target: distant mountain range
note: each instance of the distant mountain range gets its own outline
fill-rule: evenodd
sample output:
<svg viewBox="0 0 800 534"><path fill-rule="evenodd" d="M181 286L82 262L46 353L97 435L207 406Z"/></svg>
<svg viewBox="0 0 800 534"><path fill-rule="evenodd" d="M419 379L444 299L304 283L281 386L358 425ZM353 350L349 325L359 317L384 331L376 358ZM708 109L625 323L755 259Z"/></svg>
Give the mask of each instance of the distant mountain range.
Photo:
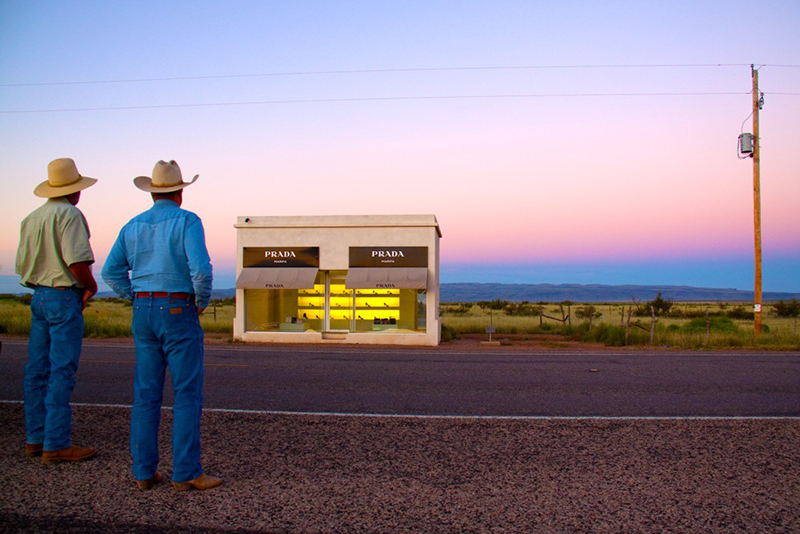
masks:
<svg viewBox="0 0 800 534"><path fill-rule="evenodd" d="M751 301L755 298L753 292L734 289L701 288L686 286L634 285L525 284L476 283L445 283L440 286L440 302L469 302L488 301L496 299L511 301L548 302L561 302L569 300L575 302L603 302L646 301L654 299L660 291L664 298L675 301ZM766 292L761 296L764 301L788 300L794 298L800 299L800 293L778 292ZM216 299L229 298L235 296L235 289L215 289L212 293L212 298ZM97 296L115 296L110 293L104 292Z"/></svg>
<svg viewBox="0 0 800 534"><path fill-rule="evenodd" d="M441 283L440 298L441 302L476 302L496 299L512 301L547 302L562 302L567 300L575 302L601 302L644 301L653 300L660 291L664 298L675 301L753 301L754 292L723 288L701 288L686 286L652 285L607 285L591 284L587 285L575 284L513 284L479 283ZM778 292L764 292L761 300L768 301L784 299L800 298L800 293Z"/></svg>
<svg viewBox="0 0 800 534"><path fill-rule="evenodd" d="M737 301L748 302L754 299L753 291L746 291L729 288L703 288L687 286L655 285L545 284L459 283L443 283L440 287L440 301L445 302L467 302L488 301L496 299L512 301L547 302L562 302L567 300L575 302L605 302L644 301L652 300L660 291L664 298L675 301ZM0 293L12 293L19 294L27 291L18 284L18 276L0 276ZM793 298L800 299L800 293L782 292L765 292L762 297L764 301L789 300ZM213 289L212 298L216 299L229 298L235 296L235 289ZM111 291L98 292L98 297L111 297L115 296Z"/></svg>

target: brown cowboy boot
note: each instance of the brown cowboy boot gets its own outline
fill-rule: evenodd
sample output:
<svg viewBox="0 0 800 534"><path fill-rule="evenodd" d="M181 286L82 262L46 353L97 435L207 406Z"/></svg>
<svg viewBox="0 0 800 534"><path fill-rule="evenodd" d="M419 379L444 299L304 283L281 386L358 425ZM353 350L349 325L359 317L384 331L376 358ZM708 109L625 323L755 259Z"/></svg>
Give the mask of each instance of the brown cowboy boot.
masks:
<svg viewBox="0 0 800 534"><path fill-rule="evenodd" d="M222 484L223 482L221 479L203 474L192 480L184 482L179 482L173 481L172 483L174 488L178 491L185 491L193 489L201 490L205 490L213 488Z"/></svg>
<svg viewBox="0 0 800 534"><path fill-rule="evenodd" d="M157 470L153 477L149 479L137 480L136 484L139 490L146 491L152 489L154 485L159 484L162 480L162 476Z"/></svg>
<svg viewBox="0 0 800 534"><path fill-rule="evenodd" d="M91 448L84 448L73 445L68 448L60 450L52 451L43 450L42 455L42 462L45 464L54 464L66 461L67 462L77 462L86 460L92 457L96 454L96 450Z"/></svg>
<svg viewBox="0 0 800 534"><path fill-rule="evenodd" d="M25 443L25 455L28 457L42 456L43 446L41 443L37 444Z"/></svg>

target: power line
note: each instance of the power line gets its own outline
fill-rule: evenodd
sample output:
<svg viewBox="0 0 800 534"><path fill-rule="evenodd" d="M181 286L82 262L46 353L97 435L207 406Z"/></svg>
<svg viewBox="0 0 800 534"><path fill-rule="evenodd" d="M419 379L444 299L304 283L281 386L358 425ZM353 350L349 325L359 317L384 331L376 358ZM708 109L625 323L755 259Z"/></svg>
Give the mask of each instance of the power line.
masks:
<svg viewBox="0 0 800 534"><path fill-rule="evenodd" d="M619 98L630 97L660 97L671 96L676 97L699 96L739 96L752 94L748 92L685 92L623 93L552 93L528 94L461 95L415 96L373 97L281 100L182 104L147 105L137 106L119 106L84 108L41 109L25 110L1 110L0 114L56 113L63 112L78 112L183 108L238 106L298 104L339 103L443 100L494 99L549 98L588 98L611 97Z"/></svg>
<svg viewBox="0 0 800 534"><path fill-rule="evenodd" d="M517 66L478 66L456 67L407 68L361 69L317 71L298 71L263 73L251 73L220 75L138 78L102 80L47 82L35 82L0 84L0 87L24 87L47 86L111 84L204 80L247 78L334 75L427 72L480 71L526 70L602 69L667 68L701 68L724 67L749 67L751 64L737 63L711 63L707 64L617 64L591 65L539 65ZM800 67L791 65L761 65L765 66L790 67Z"/></svg>

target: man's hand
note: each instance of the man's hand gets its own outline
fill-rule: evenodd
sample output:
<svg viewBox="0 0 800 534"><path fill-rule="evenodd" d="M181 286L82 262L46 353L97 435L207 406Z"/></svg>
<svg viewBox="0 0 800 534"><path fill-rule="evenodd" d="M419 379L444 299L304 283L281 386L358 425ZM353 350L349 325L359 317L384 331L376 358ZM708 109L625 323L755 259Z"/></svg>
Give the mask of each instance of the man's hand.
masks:
<svg viewBox="0 0 800 534"><path fill-rule="evenodd" d="M82 298L82 311L85 310L89 300L95 293L93 293L87 290L85 290L83 295Z"/></svg>
<svg viewBox="0 0 800 534"><path fill-rule="evenodd" d="M79 262L69 266L70 271L75 278L84 288L84 293L82 297L82 310L85 309L88 301L93 295L97 293L97 285L91 270L91 262Z"/></svg>
<svg viewBox="0 0 800 534"><path fill-rule="evenodd" d="M197 309L198 315L202 315L206 308L205 307L201 308L198 307Z"/></svg>

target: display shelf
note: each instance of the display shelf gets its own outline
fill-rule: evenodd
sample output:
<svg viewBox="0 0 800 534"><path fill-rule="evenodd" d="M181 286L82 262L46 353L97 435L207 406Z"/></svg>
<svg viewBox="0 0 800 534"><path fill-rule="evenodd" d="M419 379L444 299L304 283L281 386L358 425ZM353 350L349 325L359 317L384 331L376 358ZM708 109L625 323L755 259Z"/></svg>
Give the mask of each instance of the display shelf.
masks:
<svg viewBox="0 0 800 534"><path fill-rule="evenodd" d="M297 307L303 309L323 310L326 308L322 305L317 305L305 303L300 303L299 302Z"/></svg>
<svg viewBox="0 0 800 534"><path fill-rule="evenodd" d="M396 297L356 297L355 301L356 305L356 308L389 309L399 309L400 305L400 299Z"/></svg>
<svg viewBox="0 0 800 534"><path fill-rule="evenodd" d="M312 289L299 290L297 300L298 308L297 315L307 321L322 321L327 310L331 328L344 327L343 323L347 323L347 328L352 328L352 322L362 325L356 329L379 330L388 330L397 329L396 324L400 319L401 290L395 289L358 289L352 290L345 288L343 284L331 284L327 296L325 295L324 286L318 284Z"/></svg>
<svg viewBox="0 0 800 534"><path fill-rule="evenodd" d="M371 322L377 319L381 321L399 320L399 314L395 313L390 313L386 312L382 313L367 311L359 312L358 310L356 313L356 317L358 320L369 321Z"/></svg>
<svg viewBox="0 0 800 534"><path fill-rule="evenodd" d="M315 284L313 288L299 290L298 293L300 296L325 297L325 286L322 284Z"/></svg>

